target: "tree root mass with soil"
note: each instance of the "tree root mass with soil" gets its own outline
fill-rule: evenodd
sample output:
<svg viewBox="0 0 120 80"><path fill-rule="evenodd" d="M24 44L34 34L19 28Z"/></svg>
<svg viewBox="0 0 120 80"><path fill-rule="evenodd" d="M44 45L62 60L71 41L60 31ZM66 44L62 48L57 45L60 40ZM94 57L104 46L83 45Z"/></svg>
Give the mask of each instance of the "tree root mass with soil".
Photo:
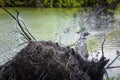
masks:
<svg viewBox="0 0 120 80"><path fill-rule="evenodd" d="M5 64L0 67L0 80L102 80L102 79L104 72L104 67L108 61L108 60L101 61L97 62L90 62L82 60L81 56L77 55L77 54L74 49L70 48L69 46L67 47L62 47L57 44L59 43L54 43L50 41L46 42L47 41L41 41L37 42L37 41L35 42L31 42L23 49L15 55L11 61L9 61Z"/></svg>

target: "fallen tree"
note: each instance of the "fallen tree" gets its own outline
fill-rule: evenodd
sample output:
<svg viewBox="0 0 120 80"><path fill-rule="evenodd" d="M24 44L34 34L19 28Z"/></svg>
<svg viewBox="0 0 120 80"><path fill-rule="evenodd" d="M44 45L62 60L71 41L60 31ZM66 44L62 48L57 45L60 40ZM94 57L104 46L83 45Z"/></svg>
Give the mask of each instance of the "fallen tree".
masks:
<svg viewBox="0 0 120 80"><path fill-rule="evenodd" d="M81 56L77 55L73 48L72 49L68 47L60 47L57 43L41 41L39 42L32 42L30 43L23 49L18 53L16 55L12 60L3 65L0 71L0 80L8 80L12 79L19 80L102 80L102 79L104 72L104 67L108 61L108 60L101 61L97 62L87 62L82 60Z"/></svg>
<svg viewBox="0 0 120 80"><path fill-rule="evenodd" d="M84 60L77 52L76 49L70 48L70 46L64 47L60 46L59 43L57 43L49 41L37 41L30 33L26 27L24 29L22 25L21 26L21 22L19 19L19 14L17 11L17 17L15 17L8 11L4 8L2 7L8 14L12 16L12 17L18 24L20 28L19 29L20 32L28 42L28 45L15 55L12 60L9 61L0 67L0 80L103 80L103 76L106 71L105 65L107 64L109 60L105 59L103 55L100 60L97 62Z"/></svg>

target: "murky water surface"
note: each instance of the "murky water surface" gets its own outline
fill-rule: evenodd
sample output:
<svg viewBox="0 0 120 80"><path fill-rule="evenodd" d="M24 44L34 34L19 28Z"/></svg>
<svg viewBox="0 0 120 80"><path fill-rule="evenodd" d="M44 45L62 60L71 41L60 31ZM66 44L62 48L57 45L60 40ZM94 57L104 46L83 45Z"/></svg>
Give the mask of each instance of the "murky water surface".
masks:
<svg viewBox="0 0 120 80"><path fill-rule="evenodd" d="M74 8L70 9L54 8L56 9L50 8L45 9L37 8L7 8L12 14L16 15L15 11L13 10L16 10L20 12L20 14L19 18L25 23L29 30L37 40L44 40L48 41L49 40L57 42L59 42L64 45L70 45L75 42L78 39L79 35L75 32L79 31L79 22L83 23L86 19L86 15L89 13L85 13L80 9ZM10 59L10 57L12 57L23 47L19 47L21 43L22 39L22 38L18 32L17 31L17 25L16 23L4 10L0 9L0 62L3 63ZM111 49L107 49L105 54L107 58L111 58L112 59L115 57L116 49L112 50ZM120 70L120 69L116 69L114 70L109 70L110 74L110 76L117 75ZM119 59L114 65L119 65L120 63ZM94 48L92 42L94 43L94 41L92 41L90 47L91 45L93 49ZM95 32L91 31L92 34L97 34ZM119 14L116 14L116 16L119 16ZM89 36L89 38L91 42L91 38ZM90 45L89 41L88 39L88 42Z"/></svg>

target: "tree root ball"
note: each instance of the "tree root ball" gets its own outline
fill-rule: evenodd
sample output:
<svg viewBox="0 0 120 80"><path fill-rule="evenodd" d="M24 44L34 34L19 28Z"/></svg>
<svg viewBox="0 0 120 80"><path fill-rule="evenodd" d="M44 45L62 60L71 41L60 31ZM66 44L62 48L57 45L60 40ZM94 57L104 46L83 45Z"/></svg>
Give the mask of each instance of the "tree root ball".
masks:
<svg viewBox="0 0 120 80"><path fill-rule="evenodd" d="M95 74L100 75L102 74L102 70L103 68L99 67L99 64L102 62L94 63L88 62L80 63L82 62L77 59L78 58L74 49L70 48L69 46L67 47L62 47L57 44L59 43L54 43L50 41L40 41L36 42L32 42L28 44L28 45L15 55L11 61L9 61L0 67L0 80L102 80L100 79L96 79L93 75L93 73L95 77ZM98 65L98 67L96 68L93 67L96 66ZM97 69L100 68L101 68L101 70ZM96 69L93 71L91 70ZM99 76L96 77L99 78ZM87 69L90 68L89 70ZM102 63L104 63L103 61Z"/></svg>

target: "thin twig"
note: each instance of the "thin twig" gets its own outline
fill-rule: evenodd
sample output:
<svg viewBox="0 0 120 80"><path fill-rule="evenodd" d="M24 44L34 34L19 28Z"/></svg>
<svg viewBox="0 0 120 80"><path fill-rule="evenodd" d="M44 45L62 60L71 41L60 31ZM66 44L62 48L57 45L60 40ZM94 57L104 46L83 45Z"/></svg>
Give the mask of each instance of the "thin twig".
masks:
<svg viewBox="0 0 120 80"><path fill-rule="evenodd" d="M106 39L105 37L104 40L103 40L101 48L102 52L102 58L104 58L104 46Z"/></svg>
<svg viewBox="0 0 120 80"><path fill-rule="evenodd" d="M110 67L118 58L120 55L120 53L119 53L110 64L108 64L106 68Z"/></svg>
<svg viewBox="0 0 120 80"><path fill-rule="evenodd" d="M120 66L113 66L105 68L106 69L116 68L120 68Z"/></svg>
<svg viewBox="0 0 120 80"><path fill-rule="evenodd" d="M21 20L20 20L23 24L26 30L31 37L32 37L35 41L36 39L29 31L27 27L23 21Z"/></svg>
<svg viewBox="0 0 120 80"><path fill-rule="evenodd" d="M108 64L107 68L113 64L117 59L120 55L116 56L116 58L109 64Z"/></svg>
<svg viewBox="0 0 120 80"><path fill-rule="evenodd" d="M105 31L104 35L104 39L101 45L102 56L100 60L101 62L101 60L104 61L106 57L104 55L104 46L106 41L109 36L106 36L106 35L109 30L109 29Z"/></svg>
<svg viewBox="0 0 120 80"><path fill-rule="evenodd" d="M19 20L19 12L17 10L16 13L17 13L17 17L14 16L14 15L11 14L7 9L4 8L4 7L0 7L4 10L16 21L20 28L21 32L20 32L28 41L31 42L32 40L37 40L31 34L28 30L25 25L24 25L26 29L26 31L23 28L22 24L20 23L20 20ZM23 24L24 24L22 21ZM26 31L27 31L27 32Z"/></svg>
<svg viewBox="0 0 120 80"><path fill-rule="evenodd" d="M19 20L19 12L17 11L16 10L17 14L17 18L16 19L18 20L16 20L21 30L25 35L26 37L29 41L30 42L32 40L30 36L26 33L21 24Z"/></svg>
<svg viewBox="0 0 120 80"><path fill-rule="evenodd" d="M20 29L16 27L20 35L21 34L28 42L29 40L25 35Z"/></svg>

